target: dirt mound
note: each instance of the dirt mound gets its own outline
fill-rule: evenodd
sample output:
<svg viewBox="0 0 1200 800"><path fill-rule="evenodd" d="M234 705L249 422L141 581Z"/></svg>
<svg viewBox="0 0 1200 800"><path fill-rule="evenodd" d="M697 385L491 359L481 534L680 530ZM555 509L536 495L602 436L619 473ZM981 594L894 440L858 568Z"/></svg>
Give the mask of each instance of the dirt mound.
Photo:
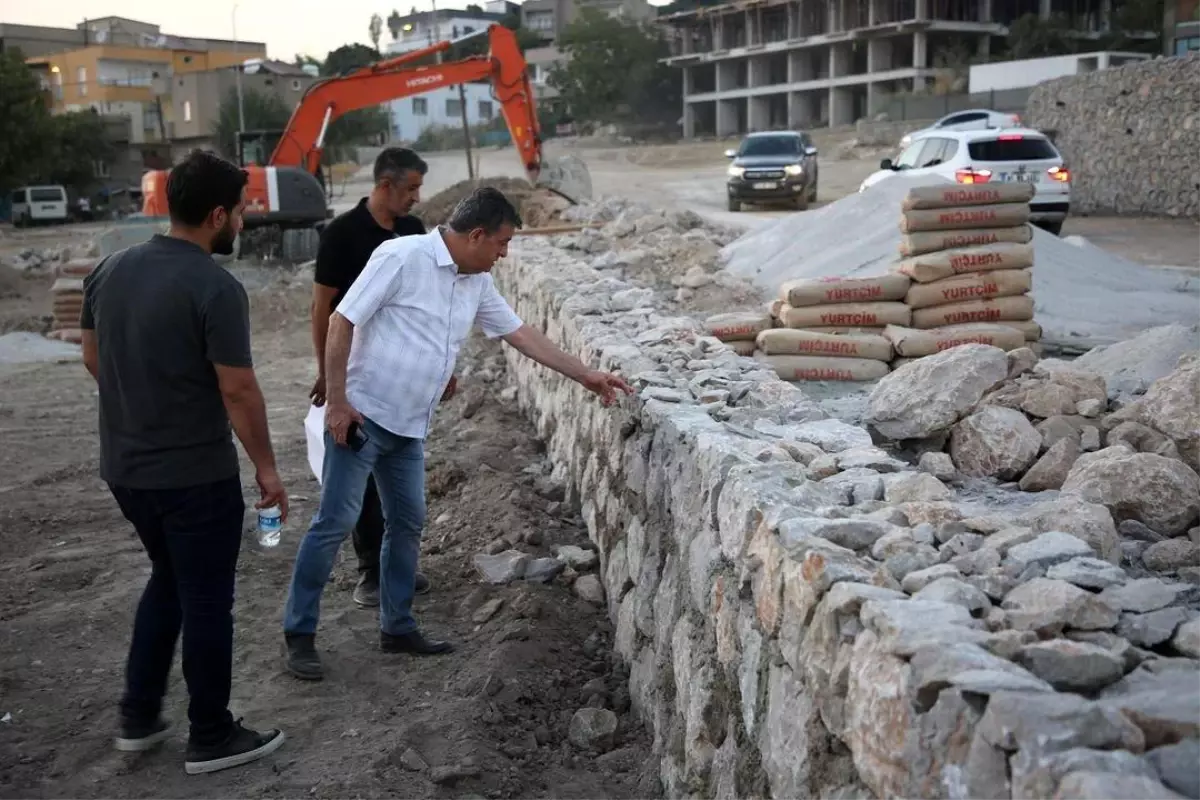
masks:
<svg viewBox="0 0 1200 800"><path fill-rule="evenodd" d="M520 210L528 197L534 192L534 188L524 179L498 177L461 181L434 195L415 207L413 212L429 228L444 223L458 203L475 189L481 187L493 187L504 193Z"/></svg>

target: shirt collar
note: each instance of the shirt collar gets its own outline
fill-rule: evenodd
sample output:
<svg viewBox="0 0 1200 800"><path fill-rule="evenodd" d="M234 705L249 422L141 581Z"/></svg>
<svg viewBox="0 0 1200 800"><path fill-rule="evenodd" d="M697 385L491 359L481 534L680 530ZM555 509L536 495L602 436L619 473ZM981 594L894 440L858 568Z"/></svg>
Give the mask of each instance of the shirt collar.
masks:
<svg viewBox="0 0 1200 800"><path fill-rule="evenodd" d="M435 259L438 266L448 268L457 273L458 269L453 259L445 242L442 226L437 226L433 232L433 243Z"/></svg>

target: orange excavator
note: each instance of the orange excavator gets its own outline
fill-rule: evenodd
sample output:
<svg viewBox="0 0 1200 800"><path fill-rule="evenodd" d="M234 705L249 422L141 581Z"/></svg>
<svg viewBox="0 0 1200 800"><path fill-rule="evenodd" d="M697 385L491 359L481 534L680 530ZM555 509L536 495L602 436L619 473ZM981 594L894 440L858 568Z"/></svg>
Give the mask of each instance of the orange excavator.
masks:
<svg viewBox="0 0 1200 800"><path fill-rule="evenodd" d="M244 165L249 175L245 227L276 226L281 229L309 228L331 216L321 171L323 146L330 123L348 112L448 86L488 79L531 184L554 191L574 203L591 197L591 180L585 164L577 158L545 160L533 91L514 32L495 23L484 30L452 41L446 41L312 84L300 100L266 165ZM166 171L151 171L142 176L145 217L167 216ZM441 64L414 65L475 36L487 34L489 54Z"/></svg>

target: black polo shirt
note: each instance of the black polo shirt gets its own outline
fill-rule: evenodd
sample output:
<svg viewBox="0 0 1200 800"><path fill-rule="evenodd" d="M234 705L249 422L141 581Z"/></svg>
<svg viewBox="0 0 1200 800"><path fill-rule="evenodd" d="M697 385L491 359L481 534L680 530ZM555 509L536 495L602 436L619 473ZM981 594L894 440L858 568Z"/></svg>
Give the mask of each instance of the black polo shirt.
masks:
<svg viewBox="0 0 1200 800"><path fill-rule="evenodd" d="M84 302L79 326L95 332L98 348L99 424L102 478L114 487L152 490L185 488L235 477L239 474L237 455L214 364L240 368L252 367L248 299L242 284L196 244L158 234L148 241L112 255L84 279Z"/></svg>
<svg viewBox="0 0 1200 800"><path fill-rule="evenodd" d="M381 227L369 211L365 197L352 209L334 218L322 232L314 272L314 282L337 290L333 305L337 307L354 281L361 273L374 250L382 243L398 236L425 234L425 228L420 219L410 214L396 219L393 232Z"/></svg>

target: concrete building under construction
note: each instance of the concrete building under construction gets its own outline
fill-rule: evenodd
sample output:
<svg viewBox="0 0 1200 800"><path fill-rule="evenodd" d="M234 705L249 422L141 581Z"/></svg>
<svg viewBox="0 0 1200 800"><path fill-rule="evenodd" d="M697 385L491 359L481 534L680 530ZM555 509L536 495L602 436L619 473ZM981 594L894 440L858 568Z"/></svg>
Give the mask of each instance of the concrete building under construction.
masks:
<svg viewBox="0 0 1200 800"><path fill-rule="evenodd" d="M1002 45L1009 23L1029 13L1045 19L1060 15L1083 38L1107 32L1117 0L741 0L662 16L658 21L668 29L672 50L665 62L683 70L683 131L685 136L726 136L759 130L847 125L883 110L893 96L930 91L951 68L951 60L987 54Z"/></svg>

